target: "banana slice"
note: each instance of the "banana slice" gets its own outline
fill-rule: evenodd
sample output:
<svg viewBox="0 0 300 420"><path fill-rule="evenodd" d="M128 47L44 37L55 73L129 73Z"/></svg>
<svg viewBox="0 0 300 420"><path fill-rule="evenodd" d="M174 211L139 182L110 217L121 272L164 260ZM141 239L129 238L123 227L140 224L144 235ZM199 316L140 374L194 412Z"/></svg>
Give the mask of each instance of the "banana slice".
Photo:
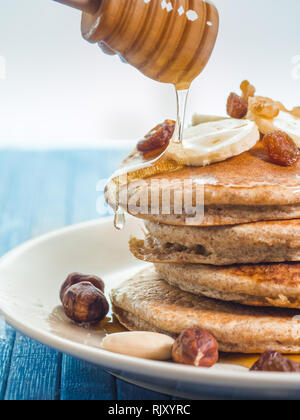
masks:
<svg viewBox="0 0 300 420"><path fill-rule="evenodd" d="M217 116L215 115L198 114L194 114L192 118L192 126L195 126L204 123L218 121L226 119L228 119L228 117Z"/></svg>
<svg viewBox="0 0 300 420"><path fill-rule="evenodd" d="M294 141L300 148L300 118L295 117L295 116L288 112L280 111L279 115L273 119L267 119L258 117L249 111L248 115L247 118L248 118L256 123L261 133L265 134L269 134L275 131L279 130L284 132L290 136Z"/></svg>
<svg viewBox="0 0 300 420"><path fill-rule="evenodd" d="M257 143L260 138L259 130L254 122L247 120L231 119L230 118L201 124L187 128L184 133L184 138L182 144L172 142L166 152L166 156L180 164L190 166L205 166L213 163L222 161L234 156L238 155L252 148Z"/></svg>

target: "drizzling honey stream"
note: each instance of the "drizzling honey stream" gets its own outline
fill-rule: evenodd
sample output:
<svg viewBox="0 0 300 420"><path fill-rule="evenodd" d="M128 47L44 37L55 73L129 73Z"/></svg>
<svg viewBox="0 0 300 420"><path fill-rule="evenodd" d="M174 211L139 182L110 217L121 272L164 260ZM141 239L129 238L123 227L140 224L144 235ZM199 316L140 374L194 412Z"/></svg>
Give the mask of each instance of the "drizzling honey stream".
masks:
<svg viewBox="0 0 300 420"><path fill-rule="evenodd" d="M219 18L218 11L212 3L201 0L103 0L99 9L93 16L84 12L82 22L82 33L85 39L93 43L98 43L105 52L118 54L122 59L136 68L147 76L159 82L173 84L176 90L177 104L177 119L175 132L172 141L177 142L182 141L187 99L191 83L202 71L206 65L212 53L217 37L219 25ZM141 159L134 165L123 168L122 173L114 174L112 178L118 188L124 181L124 175L138 171L138 175L143 179L143 169L151 166L155 168L161 157L149 161ZM115 227L119 229L123 227L125 223L123 210L117 205L115 209Z"/></svg>

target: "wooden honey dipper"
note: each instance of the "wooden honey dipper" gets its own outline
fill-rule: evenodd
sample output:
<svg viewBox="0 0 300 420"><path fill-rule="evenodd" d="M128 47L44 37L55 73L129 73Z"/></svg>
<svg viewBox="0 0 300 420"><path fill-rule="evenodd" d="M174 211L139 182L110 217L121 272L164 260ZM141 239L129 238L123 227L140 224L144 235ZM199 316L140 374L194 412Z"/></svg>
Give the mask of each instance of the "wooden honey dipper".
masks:
<svg viewBox="0 0 300 420"><path fill-rule="evenodd" d="M110 53L116 52L125 60L147 76L159 82L174 84L178 90L188 89L192 81L202 72L210 57L218 34L219 20L218 12L214 5L208 1L202 0L55 0L68 5L83 10L82 25L82 33L84 38L91 43L98 43Z"/></svg>
<svg viewBox="0 0 300 420"><path fill-rule="evenodd" d="M92 14L96 13L100 6L102 0L53 0L63 4L64 4L82 11L88 13Z"/></svg>

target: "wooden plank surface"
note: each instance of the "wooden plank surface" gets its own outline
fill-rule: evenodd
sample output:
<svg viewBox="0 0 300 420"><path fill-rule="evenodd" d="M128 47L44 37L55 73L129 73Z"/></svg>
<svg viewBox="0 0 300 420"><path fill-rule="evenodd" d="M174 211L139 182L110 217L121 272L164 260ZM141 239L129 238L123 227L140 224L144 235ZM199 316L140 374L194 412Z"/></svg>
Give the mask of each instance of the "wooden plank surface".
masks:
<svg viewBox="0 0 300 420"><path fill-rule="evenodd" d="M63 359L61 377L61 400L113 400L117 399L117 391L115 378L101 369L84 361L81 361L69 356L65 355L64 354Z"/></svg>
<svg viewBox="0 0 300 420"><path fill-rule="evenodd" d="M98 193L96 187L98 180L109 177L128 151L108 150L79 150L75 151L0 151L0 209L1 213L0 228L0 251L1 255L28 239L63 226L99 217L96 210L96 201ZM74 400L147 399L167 398L163 395L144 390L114 378L103 370L90 364L59 353L17 333L0 319L0 399L13 400L53 400L57 399Z"/></svg>

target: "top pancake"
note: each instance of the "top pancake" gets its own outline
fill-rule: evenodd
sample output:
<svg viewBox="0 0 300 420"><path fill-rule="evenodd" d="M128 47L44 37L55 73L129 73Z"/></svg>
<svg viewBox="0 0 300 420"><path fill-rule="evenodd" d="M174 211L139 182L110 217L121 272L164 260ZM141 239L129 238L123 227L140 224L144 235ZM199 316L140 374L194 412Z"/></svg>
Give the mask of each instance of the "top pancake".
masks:
<svg viewBox="0 0 300 420"><path fill-rule="evenodd" d="M195 225L219 225L234 224L264 220L300 218L300 160L294 165L290 167L283 167L270 162L262 144L258 143L252 150L222 162L203 167L188 167L176 169L177 165L162 158L155 167L148 167L146 171L138 170L130 174L131 181L128 186L128 193L129 201L136 193L138 185L140 196L149 196L149 209L152 205L152 212L137 212L136 216L149 220L168 224L185 225L185 218L172 213L173 197L174 192L183 188L185 180L191 180L189 186L185 185L184 190L186 196L191 198L194 206L196 202L196 194L197 186L204 185L204 202L206 214L202 223L195 223ZM151 199L151 193L158 193L161 201L162 191L170 190L171 198L171 214L161 214L161 202L157 206ZM137 160L137 151L124 161L122 168ZM111 181L108 185L108 200L113 205L115 204L112 192L113 186ZM161 187L158 181L167 180ZM131 212L121 200L120 204ZM124 186L119 189L124 191ZM144 182L140 184L142 178Z"/></svg>

